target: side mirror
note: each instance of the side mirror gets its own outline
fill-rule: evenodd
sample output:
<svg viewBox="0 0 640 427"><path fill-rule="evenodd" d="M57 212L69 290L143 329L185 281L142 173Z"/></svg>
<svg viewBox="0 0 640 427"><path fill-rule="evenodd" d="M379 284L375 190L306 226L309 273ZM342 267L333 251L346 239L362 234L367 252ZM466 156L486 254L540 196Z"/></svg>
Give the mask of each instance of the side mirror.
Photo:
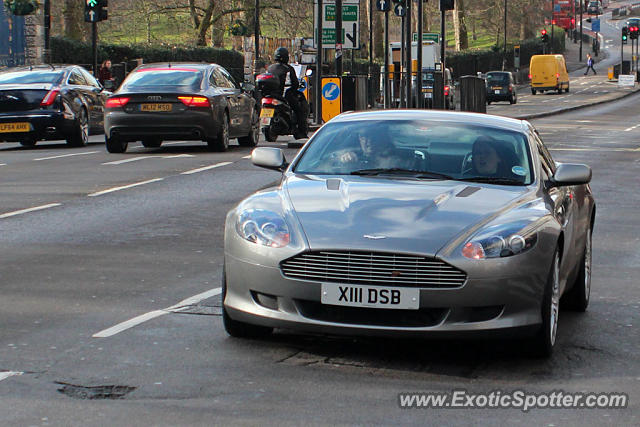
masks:
<svg viewBox="0 0 640 427"><path fill-rule="evenodd" d="M582 164L575 164L563 163L558 165L555 173L551 179L552 185L556 187L587 184L591 181L592 175L592 171L589 166Z"/></svg>
<svg viewBox="0 0 640 427"><path fill-rule="evenodd" d="M253 150L251 156L251 160L254 165L265 168L275 170L282 172L285 170L288 165L281 149L269 147L258 147Z"/></svg>

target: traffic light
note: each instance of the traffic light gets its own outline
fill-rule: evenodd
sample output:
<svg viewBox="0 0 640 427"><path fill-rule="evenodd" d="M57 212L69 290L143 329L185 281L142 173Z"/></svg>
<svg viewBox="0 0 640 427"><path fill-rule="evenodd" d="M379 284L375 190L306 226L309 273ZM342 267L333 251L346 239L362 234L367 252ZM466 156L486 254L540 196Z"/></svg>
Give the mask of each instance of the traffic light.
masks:
<svg viewBox="0 0 640 427"><path fill-rule="evenodd" d="M85 22L91 22L91 23L103 21L108 19L108 13L107 9L108 5L108 0L85 0Z"/></svg>
<svg viewBox="0 0 640 427"><path fill-rule="evenodd" d="M546 44L549 40L549 37L547 33L546 29L542 29L544 30L541 30L541 41Z"/></svg>
<svg viewBox="0 0 640 427"><path fill-rule="evenodd" d="M625 26L623 27L622 28L622 44L627 44L627 42L629 34L629 28Z"/></svg>
<svg viewBox="0 0 640 427"><path fill-rule="evenodd" d="M633 40L634 40L638 39L639 27L634 26L630 26L632 27L629 27L629 38Z"/></svg>

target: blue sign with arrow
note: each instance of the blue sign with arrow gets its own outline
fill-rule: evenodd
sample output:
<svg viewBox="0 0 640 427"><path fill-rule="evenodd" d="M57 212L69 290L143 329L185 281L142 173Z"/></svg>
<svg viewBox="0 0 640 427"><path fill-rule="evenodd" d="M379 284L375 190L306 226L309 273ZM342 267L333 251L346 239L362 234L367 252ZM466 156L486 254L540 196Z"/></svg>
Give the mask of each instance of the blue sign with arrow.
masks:
<svg viewBox="0 0 640 427"><path fill-rule="evenodd" d="M390 11L391 7L391 0L376 0L376 7L378 11L384 11L382 12Z"/></svg>
<svg viewBox="0 0 640 427"><path fill-rule="evenodd" d="M331 82L324 84L322 91L322 96L329 101L331 101L335 100L339 97L340 93L340 90L339 86L335 83Z"/></svg>

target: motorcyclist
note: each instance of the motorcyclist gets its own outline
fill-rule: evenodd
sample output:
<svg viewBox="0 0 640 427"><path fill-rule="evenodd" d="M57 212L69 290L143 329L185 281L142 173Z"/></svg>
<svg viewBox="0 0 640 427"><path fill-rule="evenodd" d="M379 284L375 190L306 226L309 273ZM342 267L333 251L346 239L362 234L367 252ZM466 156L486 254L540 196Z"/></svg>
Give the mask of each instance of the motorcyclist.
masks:
<svg viewBox="0 0 640 427"><path fill-rule="evenodd" d="M289 52L285 47L279 47L274 54L274 58L276 62L268 67L267 72L274 75L279 79L280 85L279 95L284 92L287 75L289 75L290 83L290 87L284 94L285 99L296 115L297 119L296 129L293 136L297 139L307 138L307 115L303 106L300 99L301 95L298 91L299 84L297 75L293 67L288 64L289 60Z"/></svg>

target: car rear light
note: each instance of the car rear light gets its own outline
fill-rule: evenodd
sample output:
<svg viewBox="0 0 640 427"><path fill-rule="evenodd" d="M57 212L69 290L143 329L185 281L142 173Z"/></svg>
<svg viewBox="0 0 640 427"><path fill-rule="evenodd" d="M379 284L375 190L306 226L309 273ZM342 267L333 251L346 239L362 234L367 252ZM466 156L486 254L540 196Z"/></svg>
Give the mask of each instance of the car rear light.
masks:
<svg viewBox="0 0 640 427"><path fill-rule="evenodd" d="M283 103L279 100L274 98L263 98L262 100L262 104L265 105L272 105L277 106L275 105L280 105Z"/></svg>
<svg viewBox="0 0 640 427"><path fill-rule="evenodd" d="M42 100L40 104L40 106L47 107L52 105L55 101L55 100L59 93L59 89L51 89L45 96Z"/></svg>
<svg viewBox="0 0 640 427"><path fill-rule="evenodd" d="M559 73L556 73L556 77L559 78L560 74L559 76Z"/></svg>
<svg viewBox="0 0 640 427"><path fill-rule="evenodd" d="M511 86L509 86L508 91L511 92L513 91L513 87Z"/></svg>
<svg viewBox="0 0 640 427"><path fill-rule="evenodd" d="M530 80L532 78L532 74L529 74L528 77Z"/></svg>
<svg viewBox="0 0 640 427"><path fill-rule="evenodd" d="M112 98L108 99L105 105L105 108L116 108L123 107L129 102L130 98L128 97L115 97L117 98Z"/></svg>
<svg viewBox="0 0 640 427"><path fill-rule="evenodd" d="M179 96L178 99L185 105L189 107L210 107L209 99L205 97L197 96Z"/></svg>

